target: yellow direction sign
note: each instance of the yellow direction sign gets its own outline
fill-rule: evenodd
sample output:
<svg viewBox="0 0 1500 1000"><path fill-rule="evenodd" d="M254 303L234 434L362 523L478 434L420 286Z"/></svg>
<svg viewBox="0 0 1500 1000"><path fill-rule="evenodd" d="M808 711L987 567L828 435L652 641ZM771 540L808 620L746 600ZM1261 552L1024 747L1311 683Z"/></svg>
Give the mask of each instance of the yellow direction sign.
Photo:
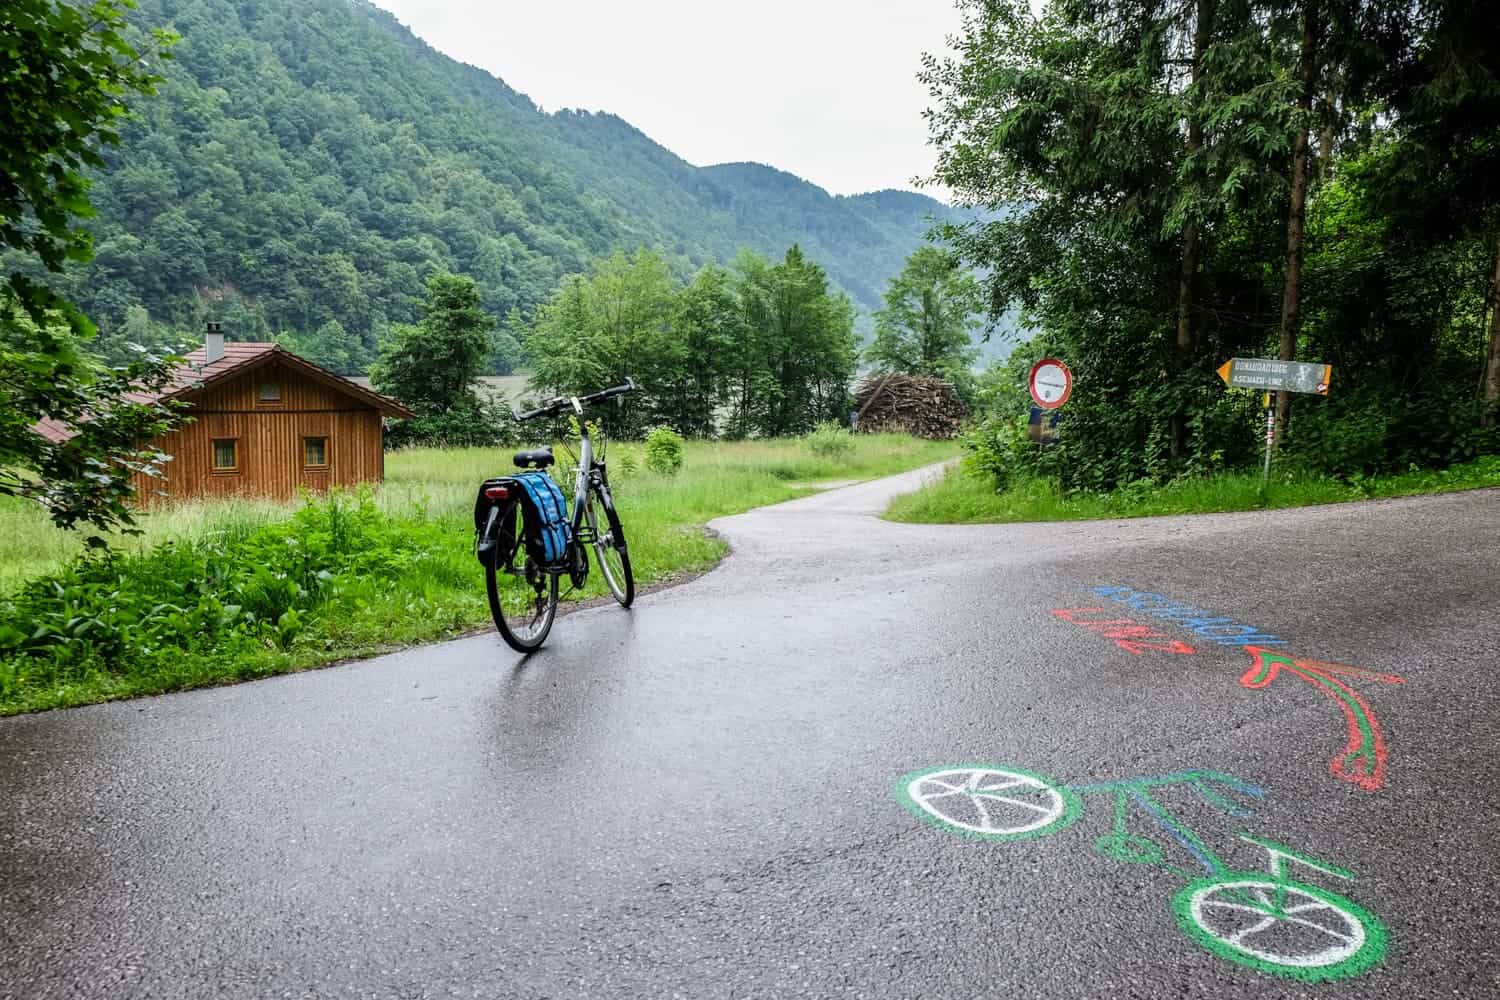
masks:
<svg viewBox="0 0 1500 1000"><path fill-rule="evenodd" d="M1331 377L1331 365L1271 359L1256 359L1234 358L1217 369L1217 373L1228 387L1327 395Z"/></svg>

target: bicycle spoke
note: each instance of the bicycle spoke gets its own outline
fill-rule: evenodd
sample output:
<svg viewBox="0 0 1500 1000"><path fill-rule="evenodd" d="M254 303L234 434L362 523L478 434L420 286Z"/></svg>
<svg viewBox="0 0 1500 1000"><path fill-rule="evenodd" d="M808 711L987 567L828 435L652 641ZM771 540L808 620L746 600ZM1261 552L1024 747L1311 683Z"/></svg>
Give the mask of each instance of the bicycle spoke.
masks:
<svg viewBox="0 0 1500 1000"><path fill-rule="evenodd" d="M984 830L992 830L997 829L985 807L978 797L972 797L972 801L981 818L981 825Z"/></svg>
<svg viewBox="0 0 1500 1000"><path fill-rule="evenodd" d="M1270 916L1265 916L1260 922L1250 927L1243 928L1225 938L1227 942L1237 947L1243 947L1241 943L1245 937L1265 930L1277 924L1277 918Z"/></svg>
<svg viewBox="0 0 1500 1000"><path fill-rule="evenodd" d="M1307 927L1321 932L1326 935L1339 940L1347 944L1360 940L1364 934L1349 934L1343 933L1318 922L1299 917L1284 916L1279 919L1285 922Z"/></svg>
<svg viewBox="0 0 1500 1000"><path fill-rule="evenodd" d="M1277 919L1274 914L1268 914L1265 908L1253 903L1240 903L1209 899L1205 899L1200 904L1203 909L1214 908L1224 910L1240 911L1254 914L1262 917L1269 916L1273 919Z"/></svg>
<svg viewBox="0 0 1500 1000"><path fill-rule="evenodd" d="M971 797L977 802L982 799L988 799L1026 808L1043 813L1051 813L1054 807L1050 804L1040 804L998 795L982 794L976 794Z"/></svg>
<svg viewBox="0 0 1500 1000"><path fill-rule="evenodd" d="M1280 923L1294 924L1315 930L1348 944L1360 940L1363 934L1346 934L1321 923L1294 915L1292 910L1281 912L1268 912L1270 907L1253 903L1239 903L1205 898L1199 905L1204 909L1230 910L1253 914L1262 919L1252 931L1258 932ZM1319 909L1333 912L1344 918L1342 912L1319 900L1297 906L1296 912L1303 912L1309 909ZM1238 945L1238 939L1252 932L1243 930L1227 939Z"/></svg>

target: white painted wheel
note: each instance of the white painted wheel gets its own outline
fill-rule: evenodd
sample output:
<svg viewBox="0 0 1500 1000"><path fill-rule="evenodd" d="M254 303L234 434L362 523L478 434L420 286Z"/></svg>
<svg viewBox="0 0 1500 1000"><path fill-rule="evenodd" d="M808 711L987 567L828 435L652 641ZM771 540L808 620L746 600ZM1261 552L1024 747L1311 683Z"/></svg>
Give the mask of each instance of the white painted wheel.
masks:
<svg viewBox="0 0 1500 1000"><path fill-rule="evenodd" d="M1037 775L1015 769L984 765L965 765L926 769L904 776L897 792L904 805L922 820L963 835L986 839L1016 839L1042 835L1073 821L1081 808L1076 794Z"/></svg>
<svg viewBox="0 0 1500 1000"><path fill-rule="evenodd" d="M1352 901L1314 886L1245 875L1218 880L1201 878L1179 893L1174 905L1184 930L1206 948L1219 956L1264 971L1314 980L1341 978L1361 972L1383 956L1386 934L1379 921Z"/></svg>

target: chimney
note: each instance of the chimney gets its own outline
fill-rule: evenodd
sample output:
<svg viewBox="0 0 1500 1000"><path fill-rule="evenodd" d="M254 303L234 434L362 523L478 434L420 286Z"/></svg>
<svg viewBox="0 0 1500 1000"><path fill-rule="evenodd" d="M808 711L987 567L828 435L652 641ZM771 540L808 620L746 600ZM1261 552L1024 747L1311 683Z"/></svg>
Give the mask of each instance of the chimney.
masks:
<svg viewBox="0 0 1500 1000"><path fill-rule="evenodd" d="M205 346L205 364L211 364L223 358L225 354L225 343L221 324L210 320L206 323Z"/></svg>

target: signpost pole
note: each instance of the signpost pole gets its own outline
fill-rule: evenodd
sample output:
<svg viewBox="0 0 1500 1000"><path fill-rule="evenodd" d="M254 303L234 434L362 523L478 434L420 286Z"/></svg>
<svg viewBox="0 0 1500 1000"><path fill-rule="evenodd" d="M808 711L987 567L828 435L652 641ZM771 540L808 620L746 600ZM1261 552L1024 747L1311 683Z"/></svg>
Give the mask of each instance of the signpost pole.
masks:
<svg viewBox="0 0 1500 1000"><path fill-rule="evenodd" d="M1263 488L1268 486L1273 443L1274 439L1275 417L1275 393L1267 393L1265 397L1266 407L1265 450L1263 477Z"/></svg>
<svg viewBox="0 0 1500 1000"><path fill-rule="evenodd" d="M1266 446L1263 473L1263 490L1268 487L1270 467L1275 434L1275 400L1278 392L1296 392L1327 396L1333 367L1323 363L1287 361L1275 359L1253 359L1233 358L1222 365L1215 371L1229 388L1265 390L1266 422Z"/></svg>

